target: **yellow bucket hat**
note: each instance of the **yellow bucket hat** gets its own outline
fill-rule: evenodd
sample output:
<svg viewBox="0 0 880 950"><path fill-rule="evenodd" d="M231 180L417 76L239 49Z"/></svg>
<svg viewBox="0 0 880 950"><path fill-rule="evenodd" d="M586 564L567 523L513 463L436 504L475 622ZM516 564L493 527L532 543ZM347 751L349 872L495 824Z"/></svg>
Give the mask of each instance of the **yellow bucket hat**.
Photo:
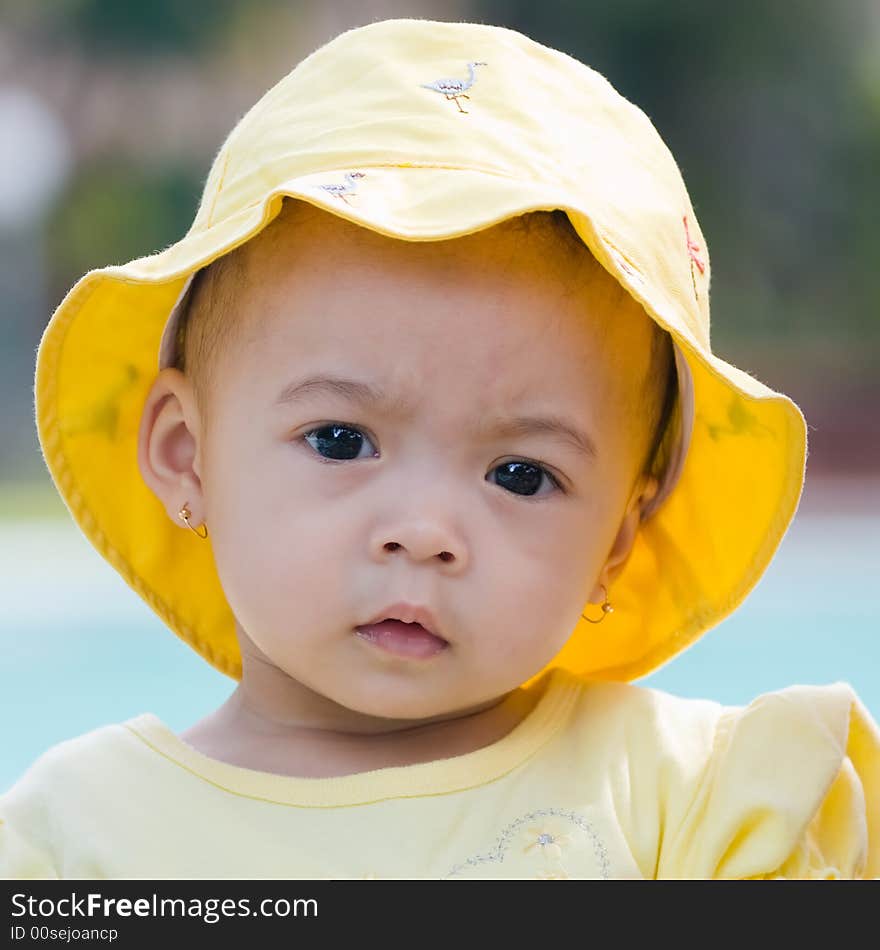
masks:
<svg viewBox="0 0 880 950"><path fill-rule="evenodd" d="M142 408L159 366L170 365L181 302L196 271L256 235L279 213L285 196L301 199L392 238L424 242L465 235L529 211L563 209L590 252L673 338L681 407L677 445L662 489L613 588L614 611L599 629L581 620L552 664L597 679L630 680L647 674L680 652L735 609L761 577L797 510L805 473L806 423L796 403L710 352L709 257L677 164L647 116L584 63L510 29L475 23L392 18L344 32L305 58L238 121L214 159L193 224L183 238L159 253L88 272L67 293L44 330L35 365L36 420L41 447L56 488L87 538L170 628L217 669L238 680L242 669L233 617L216 573L211 545L171 520L138 471L137 444Z"/></svg>

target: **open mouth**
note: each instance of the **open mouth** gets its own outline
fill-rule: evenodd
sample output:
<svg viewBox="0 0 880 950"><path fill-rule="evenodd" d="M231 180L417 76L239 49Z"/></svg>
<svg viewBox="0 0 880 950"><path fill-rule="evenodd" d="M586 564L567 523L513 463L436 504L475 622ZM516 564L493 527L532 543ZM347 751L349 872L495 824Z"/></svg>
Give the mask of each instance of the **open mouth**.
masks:
<svg viewBox="0 0 880 950"><path fill-rule="evenodd" d="M355 627L356 636L372 643L386 652L402 657L417 659L427 659L444 651L449 645L446 640L430 632L418 623L407 623L394 619L387 619L376 623Z"/></svg>

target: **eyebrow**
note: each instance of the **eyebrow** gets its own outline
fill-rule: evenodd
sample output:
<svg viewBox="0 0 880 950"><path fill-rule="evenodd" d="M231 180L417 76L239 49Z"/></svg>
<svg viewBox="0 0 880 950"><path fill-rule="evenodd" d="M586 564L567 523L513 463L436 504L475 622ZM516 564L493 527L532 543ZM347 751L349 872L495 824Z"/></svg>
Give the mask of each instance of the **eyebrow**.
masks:
<svg viewBox="0 0 880 950"><path fill-rule="evenodd" d="M273 403L276 407L288 406L312 394L335 396L375 409L383 408L392 413L402 414L408 407L403 400L390 398L383 390L365 382L338 376L321 374L287 384ZM590 434L558 415L545 414L537 416L517 416L501 419L481 427L483 432L504 436L509 435L547 434L559 438L592 460L598 459L598 449Z"/></svg>

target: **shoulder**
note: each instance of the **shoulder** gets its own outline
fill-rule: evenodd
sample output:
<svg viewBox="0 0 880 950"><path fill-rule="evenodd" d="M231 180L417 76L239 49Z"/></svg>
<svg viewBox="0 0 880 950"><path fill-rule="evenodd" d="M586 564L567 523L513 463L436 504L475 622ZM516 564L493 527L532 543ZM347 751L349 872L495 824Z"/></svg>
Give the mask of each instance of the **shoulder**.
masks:
<svg viewBox="0 0 880 950"><path fill-rule="evenodd" d="M79 826L85 814L100 809L108 777L136 746L125 722L103 726L55 744L38 756L10 788L0 795L0 879L47 878L57 877L66 835L81 833ZM140 716L127 722L136 722Z"/></svg>
<svg viewBox="0 0 880 950"><path fill-rule="evenodd" d="M670 828L684 822L694 788L698 785L711 756L718 724L726 708L716 701L680 697L664 691L623 682L570 678L567 682L574 695L564 729L554 745L554 752L566 765L567 780L576 784L577 794L611 822L614 830L607 833L621 835L643 878L657 877L660 856Z"/></svg>
<svg viewBox="0 0 880 950"><path fill-rule="evenodd" d="M793 685L760 694L744 705L725 705L713 700L681 697L658 689L627 683L592 680L569 675L569 683L575 695L570 729L589 731L592 739L606 732L616 737L625 729L630 745L641 745L647 753L686 760L693 756L704 757L703 769L713 760L735 753L738 761L753 755L759 762L766 751L782 745L781 751L793 766L806 758L826 770L839 765L851 740L869 749L877 740L877 726L851 685L843 681L824 685ZM783 760L775 757L776 773Z"/></svg>
<svg viewBox="0 0 880 950"><path fill-rule="evenodd" d="M132 734L128 726L136 724L146 718L151 718L151 714L144 714L126 721L104 725L56 743L40 754L28 767L11 788L0 797L0 801L16 800L25 793L35 793L39 790L55 788L60 781L69 781L94 775L95 766L104 760L122 754L132 747Z"/></svg>
<svg viewBox="0 0 880 950"><path fill-rule="evenodd" d="M880 730L850 684L794 685L760 694L743 706L724 705L710 700L680 698L663 691L630 684L581 680L576 683L577 695L569 729L582 749L590 742L625 751L627 791L641 816L652 813L657 823L655 853L653 832L642 863L658 877L697 878L792 877L875 877L880 875ZM651 785L650 795L634 788L640 783Z"/></svg>
<svg viewBox="0 0 880 950"><path fill-rule="evenodd" d="M569 684L575 695L572 714L568 723L568 732L581 747L625 750L628 759L679 770L686 776L694 777L703 767L706 759L711 753L719 723L730 710L717 701L682 697L657 689L623 682L594 680L569 676Z"/></svg>

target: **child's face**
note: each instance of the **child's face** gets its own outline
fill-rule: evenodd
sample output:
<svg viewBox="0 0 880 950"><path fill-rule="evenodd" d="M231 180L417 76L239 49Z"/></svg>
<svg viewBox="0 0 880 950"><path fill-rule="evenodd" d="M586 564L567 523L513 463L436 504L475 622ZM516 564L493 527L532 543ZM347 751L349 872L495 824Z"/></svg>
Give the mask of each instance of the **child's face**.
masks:
<svg viewBox="0 0 880 950"><path fill-rule="evenodd" d="M300 204L247 246L248 280L236 300L250 323L243 341L220 359L210 432L202 430L186 379L174 369L167 387L180 395L173 478L164 489L169 513L188 500L195 524L206 521L220 579L236 619L246 669L273 668L275 687L320 697L361 716L419 720L474 708L516 688L546 665L564 644L589 601L597 605L625 561L636 533L640 482L633 488L641 440L634 437L631 407L648 364L650 320L632 301L611 305L607 275L590 287L578 282L574 266L543 234L523 235L505 226L444 242L408 242L387 238ZM448 643L430 658L400 658L357 635L356 629L399 600L429 607ZM551 431L493 432L496 422L522 416L555 416L593 438L595 458ZM384 395L375 405L317 385L282 403L278 396L291 385L319 376L347 378Z"/></svg>

